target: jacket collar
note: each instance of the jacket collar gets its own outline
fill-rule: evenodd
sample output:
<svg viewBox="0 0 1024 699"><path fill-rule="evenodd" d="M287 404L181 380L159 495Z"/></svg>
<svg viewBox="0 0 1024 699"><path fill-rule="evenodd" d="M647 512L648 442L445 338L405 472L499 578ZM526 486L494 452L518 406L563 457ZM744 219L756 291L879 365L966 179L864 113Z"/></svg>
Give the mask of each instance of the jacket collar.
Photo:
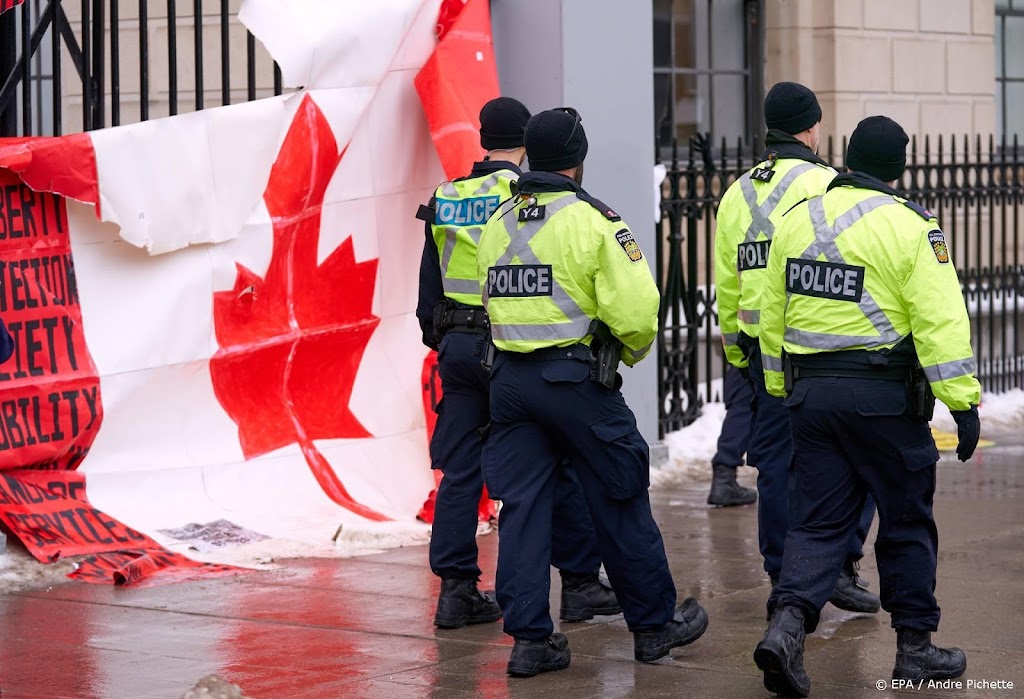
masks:
<svg viewBox="0 0 1024 699"><path fill-rule="evenodd" d="M761 162L768 160L773 152L779 159L795 159L830 167L828 163L818 156L802 142L785 132L775 129L769 129L765 139L766 147L761 157Z"/></svg>
<svg viewBox="0 0 1024 699"><path fill-rule="evenodd" d="M849 172L838 175L827 187L827 192L839 186L848 186L863 189L875 190L883 193L902 198L902 196L899 192L880 180L870 175L860 172Z"/></svg>

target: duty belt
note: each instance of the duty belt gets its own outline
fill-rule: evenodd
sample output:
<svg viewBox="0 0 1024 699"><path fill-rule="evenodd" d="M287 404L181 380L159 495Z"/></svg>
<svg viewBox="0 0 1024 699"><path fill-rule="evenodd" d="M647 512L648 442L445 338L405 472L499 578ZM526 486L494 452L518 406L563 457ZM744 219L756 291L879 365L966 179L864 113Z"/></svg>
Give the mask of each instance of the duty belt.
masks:
<svg viewBox="0 0 1024 699"><path fill-rule="evenodd" d="M488 327L488 317L484 309L450 309L444 313L442 332L464 332L481 333L486 331Z"/></svg>
<svg viewBox="0 0 1024 699"><path fill-rule="evenodd" d="M864 378L893 381L909 382L912 377L911 367L837 367L833 368L823 367L807 367L793 366L793 378L794 382L804 378L817 377Z"/></svg>
<svg viewBox="0 0 1024 699"><path fill-rule="evenodd" d="M793 383L802 378L818 377L863 378L892 381L910 382L913 377L913 366L895 357L890 363L888 356L878 363L869 360L870 352L856 351L840 352L811 355L786 355L786 363L790 365Z"/></svg>
<svg viewBox="0 0 1024 699"><path fill-rule="evenodd" d="M549 361L570 359L587 362L592 361L593 357L590 347L582 344L576 344L565 347L551 347L543 348L526 353L506 353L516 358L529 361Z"/></svg>

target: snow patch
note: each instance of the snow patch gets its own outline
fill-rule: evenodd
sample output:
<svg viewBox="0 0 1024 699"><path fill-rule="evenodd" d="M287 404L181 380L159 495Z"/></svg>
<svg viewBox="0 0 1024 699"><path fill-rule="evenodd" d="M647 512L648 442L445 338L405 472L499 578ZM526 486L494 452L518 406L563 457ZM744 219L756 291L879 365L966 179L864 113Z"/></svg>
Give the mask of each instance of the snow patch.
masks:
<svg viewBox="0 0 1024 699"><path fill-rule="evenodd" d="M722 403L706 403L702 408L702 415L692 424L680 430L667 434L664 440L669 449L669 460L667 466L651 471L651 487L666 487L682 483L711 482L711 461L714 456L726 411ZM999 394L985 393L979 408L982 424L982 436L987 438L1024 427L1024 390L1016 389ZM937 400L932 427L942 431L956 433L957 427L947 407ZM741 475L749 469L740 469Z"/></svg>
<svg viewBox="0 0 1024 699"><path fill-rule="evenodd" d="M45 589L68 582L67 575L74 570L76 564L70 559L62 559L50 564L45 564L38 561L19 543L9 537L6 550L0 553L0 588L6 594L29 590Z"/></svg>

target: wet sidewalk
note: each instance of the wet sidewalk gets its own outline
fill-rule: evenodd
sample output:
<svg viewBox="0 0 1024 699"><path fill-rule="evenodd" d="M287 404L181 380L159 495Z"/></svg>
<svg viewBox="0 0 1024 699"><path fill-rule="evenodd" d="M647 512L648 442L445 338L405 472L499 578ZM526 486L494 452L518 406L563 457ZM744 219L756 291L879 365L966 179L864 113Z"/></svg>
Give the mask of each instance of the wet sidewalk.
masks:
<svg viewBox="0 0 1024 699"><path fill-rule="evenodd" d="M504 673L510 645L498 623L453 631L436 631L431 622L438 583L428 570L426 547L412 547L354 559L290 561L281 571L253 573L235 578L136 590L68 582L48 590L1 595L0 684L3 697L94 697L126 699L177 699L202 676L215 673L237 684L254 699L361 697L371 698L438 697L768 697L750 655L764 628L764 604L770 588L758 560L755 508L716 510L704 506L707 484L689 484L651 492L681 598L695 595L708 609L711 627L701 640L650 666L632 660L632 638L620 616L560 627L569 636L573 663L568 670L525 680L509 680ZM937 642L962 646L970 661L962 690L922 689L901 696L1024 697L1024 448L999 443L965 465L946 460L940 464L936 509L940 533L938 596L944 614ZM818 632L808 640L806 658L814 697L889 697L875 686L891 674L895 639L886 614L859 616L827 607ZM492 587L498 536L480 538L484 583ZM968 681L1013 682L1014 689L967 689ZM861 571L878 590L873 554L868 554ZM557 574L553 576L553 607L557 613Z"/></svg>

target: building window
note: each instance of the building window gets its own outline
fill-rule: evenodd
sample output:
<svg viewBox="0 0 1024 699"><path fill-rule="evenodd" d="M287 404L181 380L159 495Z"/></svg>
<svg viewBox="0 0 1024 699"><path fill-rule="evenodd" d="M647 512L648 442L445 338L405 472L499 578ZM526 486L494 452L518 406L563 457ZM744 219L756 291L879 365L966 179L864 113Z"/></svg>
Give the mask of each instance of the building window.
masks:
<svg viewBox="0 0 1024 699"><path fill-rule="evenodd" d="M1024 0L996 0L995 58L996 70L996 109L997 133L1006 138L1007 142L1012 142L1015 135L1024 140Z"/></svg>
<svg viewBox="0 0 1024 699"><path fill-rule="evenodd" d="M761 132L760 103L763 98L763 0L654 0L654 61L655 135L661 146L669 146L674 138L684 143L696 133L711 133L713 139L742 137L749 139Z"/></svg>

